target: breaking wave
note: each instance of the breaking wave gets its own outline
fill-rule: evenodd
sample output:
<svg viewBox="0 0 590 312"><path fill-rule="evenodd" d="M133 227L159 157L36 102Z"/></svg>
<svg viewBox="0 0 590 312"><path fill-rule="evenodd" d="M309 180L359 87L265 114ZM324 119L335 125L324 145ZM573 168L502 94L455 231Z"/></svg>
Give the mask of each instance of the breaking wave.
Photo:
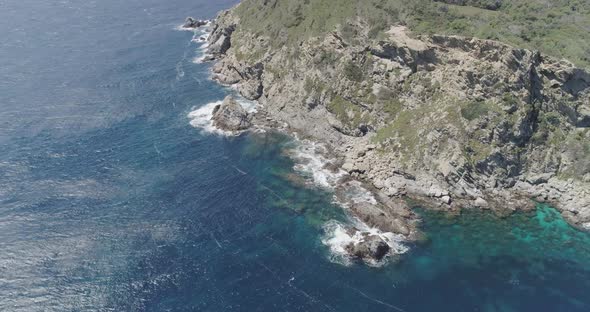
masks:
<svg viewBox="0 0 590 312"><path fill-rule="evenodd" d="M235 133L225 131L215 127L212 120L214 108L218 105L220 105L224 102L221 100L206 104L202 106L191 111L187 116L190 120L190 124L194 127L200 129L205 133L210 134L227 135L231 135ZM257 107L258 103L241 98L235 99L247 112L251 113L256 112Z"/></svg>
<svg viewBox="0 0 590 312"><path fill-rule="evenodd" d="M215 101L217 102L212 102L192 111L187 115L190 120L190 124L194 127L200 129L205 133L216 134L228 135L229 132L224 131L213 126L212 118L215 107L222 104L222 101Z"/></svg>
<svg viewBox="0 0 590 312"><path fill-rule="evenodd" d="M199 64L203 62L207 56L207 48L210 46L208 41L210 34L209 23L208 25L195 31L191 42L195 43L199 45L197 49L197 55L193 59L193 63Z"/></svg>
<svg viewBox="0 0 590 312"><path fill-rule="evenodd" d="M207 55L207 49L209 46L208 40L210 35L211 29L211 20L206 25L196 28L185 28L181 25L176 26L174 29L178 31L185 31L194 33L190 43L194 43L198 45L197 54L192 60L193 63L198 64L203 63Z"/></svg>
<svg viewBox="0 0 590 312"><path fill-rule="evenodd" d="M350 244L358 244L364 240L363 233L369 233L369 236L377 235L387 243L390 248L390 250L385 260L380 261L367 261L367 264L374 266L381 266L388 262L386 260L389 257L406 253L410 249L404 244L405 238L401 235L388 232L383 232L376 228L369 227L359 220L354 220L354 228L359 230L353 232L348 230L346 225L336 220L330 220L324 224L322 229L324 233L321 242L329 248L330 252L330 261L347 266L353 264L353 259L345 248Z"/></svg>
<svg viewBox="0 0 590 312"><path fill-rule="evenodd" d="M329 151L323 144L306 140L296 140L296 145L290 152L291 158L295 161L294 170L307 178L311 184L331 191L335 191L334 202L347 210L351 205L364 203L372 205L379 205L375 195L358 181L345 179L348 173L341 168L336 160L330 157ZM407 253L408 247L403 243L406 241L405 236L388 232L384 232L376 228L369 226L357 218L351 216L346 224L335 220L330 220L323 225L322 243L330 249L330 261L344 265L349 265L353 264L353 259L346 249L347 245L362 243L366 234L371 236L377 235L389 245L390 250L386 258ZM387 260L375 261L366 260L367 264L373 266L383 266Z"/></svg>
<svg viewBox="0 0 590 312"><path fill-rule="evenodd" d="M208 55L207 53L207 49L209 46L208 40L209 36L209 32L205 30L204 30L200 32L196 32L191 41L199 45L198 49L197 50L197 55L193 58L192 62L196 64L198 64L203 63L205 59Z"/></svg>
<svg viewBox="0 0 590 312"><path fill-rule="evenodd" d="M294 170L310 180L313 183L324 188L334 189L338 184L339 180L346 175L345 171L335 166L335 162L326 155L329 152L323 144L314 142L307 140L298 140L296 146L291 152L291 156L296 162Z"/></svg>

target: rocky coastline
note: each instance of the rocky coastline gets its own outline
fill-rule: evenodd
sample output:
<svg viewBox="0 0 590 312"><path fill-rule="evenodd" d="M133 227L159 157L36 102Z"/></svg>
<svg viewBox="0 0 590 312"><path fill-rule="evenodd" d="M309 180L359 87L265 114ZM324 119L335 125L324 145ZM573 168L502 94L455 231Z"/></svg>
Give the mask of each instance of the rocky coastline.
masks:
<svg viewBox="0 0 590 312"><path fill-rule="evenodd" d="M415 240L419 238L417 216L412 212L405 199L421 202L427 207L459 213L461 209L489 209L503 216L519 209L534 209L535 202L547 202L555 206L572 225L590 231L590 166L584 144L590 141L590 74L566 61L559 61L535 51L514 48L500 42L453 36L414 35L403 26L394 26L387 32L388 37L378 41L360 40L352 45L337 30L322 38L311 38L294 49L273 47L268 39L240 28L239 18L229 9L212 21L207 60L213 60L212 78L222 84L235 87L244 98L257 101L262 105L251 118L253 125L272 128L283 126L302 137L326 144L337 161L332 165L346 173L335 194L344 199L348 180L360 181L375 194L378 204L361 203L347 206L350 212L368 225ZM349 246L349 252L358 257L378 258L383 251L378 239L366 239L364 246ZM360 20L355 26L361 39L369 27Z"/></svg>

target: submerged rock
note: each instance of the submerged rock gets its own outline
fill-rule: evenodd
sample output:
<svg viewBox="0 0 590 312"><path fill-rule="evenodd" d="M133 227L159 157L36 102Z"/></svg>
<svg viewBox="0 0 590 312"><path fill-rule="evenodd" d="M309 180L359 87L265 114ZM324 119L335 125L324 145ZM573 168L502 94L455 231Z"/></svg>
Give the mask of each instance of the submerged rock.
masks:
<svg viewBox="0 0 590 312"><path fill-rule="evenodd" d="M182 27L185 28L197 28L205 25L209 22L206 20L198 20L191 17L187 17Z"/></svg>
<svg viewBox="0 0 590 312"><path fill-rule="evenodd" d="M215 107L212 118L214 126L220 129L228 131L239 131L247 129L251 126L250 114L232 97L228 95L221 104Z"/></svg>

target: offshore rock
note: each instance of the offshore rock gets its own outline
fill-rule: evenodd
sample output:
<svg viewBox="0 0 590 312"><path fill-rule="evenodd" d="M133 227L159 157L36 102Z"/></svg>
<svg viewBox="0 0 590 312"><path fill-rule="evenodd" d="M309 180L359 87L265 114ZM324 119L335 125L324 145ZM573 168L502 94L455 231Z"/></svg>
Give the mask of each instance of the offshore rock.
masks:
<svg viewBox="0 0 590 312"><path fill-rule="evenodd" d="M182 27L185 28L197 28L205 25L209 22L208 21L204 20L198 20L191 17L187 17Z"/></svg>
<svg viewBox="0 0 590 312"><path fill-rule="evenodd" d="M221 104L215 107L212 118L214 126L222 130L231 131L241 131L251 127L251 119L249 113L234 99L230 96L227 96Z"/></svg>
<svg viewBox="0 0 590 312"><path fill-rule="evenodd" d="M350 243L346 248L347 252L352 256L359 259L380 261L389 253L390 249L389 245L380 237L377 235L372 235L367 232L362 233L363 239L358 242Z"/></svg>

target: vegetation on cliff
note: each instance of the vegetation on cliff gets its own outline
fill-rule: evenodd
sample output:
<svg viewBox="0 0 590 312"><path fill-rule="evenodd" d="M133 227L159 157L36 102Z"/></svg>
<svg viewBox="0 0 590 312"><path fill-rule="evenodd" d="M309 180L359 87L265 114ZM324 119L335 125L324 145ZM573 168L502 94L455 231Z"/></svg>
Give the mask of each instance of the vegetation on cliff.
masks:
<svg viewBox="0 0 590 312"><path fill-rule="evenodd" d="M580 66L590 67L590 0L516 0L499 2L498 0L445 0L441 1L425 0L362 0L244 0L236 11L237 15L241 18L243 27L252 32L271 37L273 46L298 43L312 36L318 36L335 29L338 24L342 26L343 34L353 35L355 30L349 24L356 16L372 25L368 36L377 37L395 23L407 24L414 33L441 34L451 34L498 40L519 47L541 51L546 54L568 59Z"/></svg>
<svg viewBox="0 0 590 312"><path fill-rule="evenodd" d="M250 99L260 100L268 113L299 131L341 147L345 170L371 182L391 197L411 193L437 197L445 206L464 198L463 205L487 206L489 201L504 207L518 194L554 204L590 229L590 74L578 65L588 66L590 53L590 2L578 0L560 0L549 2L538 0L516 0L489 7L487 1L317 0L244 0L236 8L221 14L210 38L210 52L220 60L213 68L214 78L226 84L236 84L241 94ZM562 58L576 61L577 66Z"/></svg>
<svg viewBox="0 0 590 312"><path fill-rule="evenodd" d="M418 37L435 34L455 34L499 41L518 47L539 50L545 54L567 59L583 66L590 66L590 2L583 0L519 0L511 1L489 0L369 0L365 1L347 0L244 0L233 12L241 22L233 39L238 47L234 53L238 59L247 62L259 62L263 56L282 50L286 56L280 63L266 62L267 69L277 78L298 72L303 53L314 54L313 63L302 65L309 68L305 74L305 93L315 103L321 97L326 98L324 105L343 124L338 128L349 135L361 135L374 131L373 141L394 149L401 159L418 159L431 152L421 136L436 124L453 126L454 132L444 136L464 143L463 155L472 166L495 157L502 145L511 142L504 150L502 164L521 162L521 154L538 146L551 146L569 155L574 164L559 174L565 177L581 177L587 174L590 155L585 154L587 131L572 131L577 125L575 113L580 107L579 90L553 95L540 89L550 89L550 81L527 81L527 63L505 69L495 68L497 60L475 55L472 63L465 66L455 74L467 76L464 88L484 88L483 92L449 97L454 92L450 86L441 91L441 86L457 77L441 78L457 65L440 66L441 60L430 60L433 56L422 50L425 38ZM374 47L403 34L390 33L392 25L408 25L410 38L393 46L397 49L409 42L408 50L399 52L377 51ZM344 48L353 47L348 51L321 44L329 33ZM422 125L411 119L421 116L425 117L433 111L443 114L429 119L431 124ZM392 57L405 58L401 67L387 63ZM306 51L301 47L315 41L314 51ZM498 132L504 133L501 139L485 138ZM431 64L420 70L416 67L419 62ZM252 38L267 38L254 45ZM520 78L508 79L514 70ZM490 49L507 49L502 46L490 45ZM465 44L465 52L475 48ZM321 74L314 75L312 69L321 70ZM510 171L521 171L516 164ZM434 74L436 65L442 73ZM537 92L547 93L541 97ZM466 60L445 60L451 62Z"/></svg>

